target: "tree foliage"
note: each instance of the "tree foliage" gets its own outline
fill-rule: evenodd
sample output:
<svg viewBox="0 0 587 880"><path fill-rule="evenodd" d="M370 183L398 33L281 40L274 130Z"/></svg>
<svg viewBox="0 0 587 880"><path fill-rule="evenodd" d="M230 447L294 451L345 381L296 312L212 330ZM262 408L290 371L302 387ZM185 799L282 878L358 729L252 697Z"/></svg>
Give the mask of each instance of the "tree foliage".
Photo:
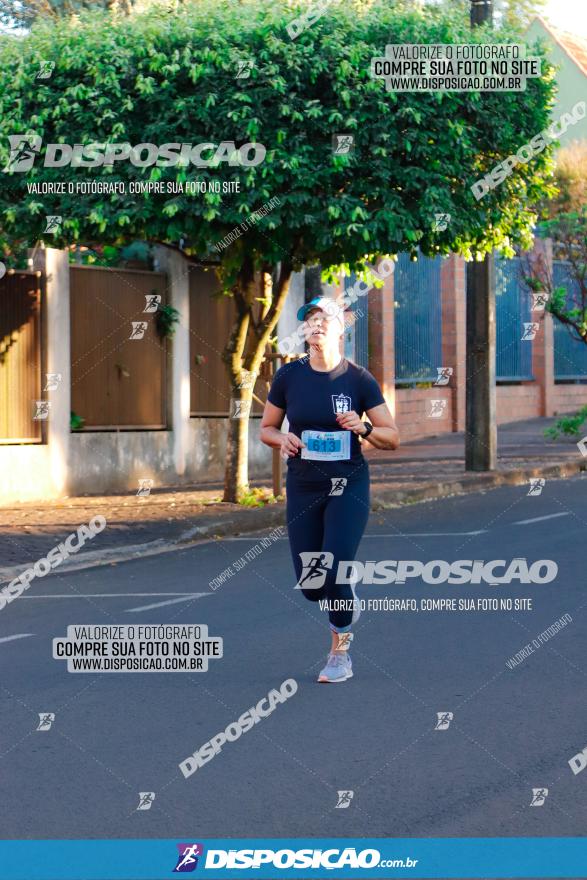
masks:
<svg viewBox="0 0 587 880"><path fill-rule="evenodd" d="M281 204L221 256L224 270L237 269L246 255L258 267L276 264L286 253L294 263L355 264L367 255L419 248L426 254L458 252L466 256L529 241L532 218L531 205L542 195L550 169L550 149L517 170L478 204L469 189L474 181L546 126L553 87L549 77L528 81L527 92L391 93L369 73L371 57L382 54L386 43L497 41L505 35L478 29L472 36L467 21L436 10L399 14L386 2L335 4L315 24L292 42L285 26L306 5L278 6L268 0L206 0L172 9L166 5L123 19L95 12L68 22L38 24L26 38L1 38L0 103L1 162L7 160L7 134L34 131L47 143L137 143L259 141L267 147L266 161L252 169L138 168L119 162L110 179L239 180L241 195L179 195L166 198L131 196L38 196L27 192L25 183L108 179L109 169L43 168L38 162L30 173L5 175L0 207L2 238L62 244L80 240L121 241L142 237L183 244L187 253L214 259L214 246L251 212L277 194ZM338 132L354 134L357 149L349 156L333 156L330 140ZM60 214L64 218L60 235L43 234L44 214ZM51 78L37 79L39 58L56 64ZM445 231L434 230L435 213L449 213L452 220ZM240 63L253 62L249 78L235 79Z"/></svg>
<svg viewBox="0 0 587 880"><path fill-rule="evenodd" d="M587 141L573 141L567 146L559 150L556 155L556 163L554 171L554 180L557 190L556 195L545 203L543 214L550 219L554 219L559 213L576 212L581 211L587 204Z"/></svg>
<svg viewBox="0 0 587 880"><path fill-rule="evenodd" d="M557 152L554 179L556 194L541 205L542 222L539 227L540 236L551 240L553 258L566 262L568 270L568 282L562 285L555 283L548 259L542 250L525 258L525 280L530 289L547 297L547 310L567 328L573 338L587 344L587 143L576 141Z"/></svg>
<svg viewBox="0 0 587 880"><path fill-rule="evenodd" d="M519 34L523 33L534 17L544 13L547 0L493 0L493 16L498 25L505 25ZM429 3L441 3L458 10L462 13L468 13L472 0L424 0Z"/></svg>
<svg viewBox="0 0 587 880"><path fill-rule="evenodd" d="M525 282L531 291L546 296L546 309L568 329L573 338L587 344L587 205L580 210L559 214L541 225L541 234L551 240L554 258L567 262L568 272L568 282L564 284L556 284L549 263L544 253L540 251L526 258L524 272Z"/></svg>
<svg viewBox="0 0 587 880"><path fill-rule="evenodd" d="M29 28L37 18L57 19L70 17L91 9L117 10L124 13L129 13L135 0L0 0L0 25L6 28L19 30Z"/></svg>
<svg viewBox="0 0 587 880"><path fill-rule="evenodd" d="M257 143L265 146L266 158L253 168L222 163L214 167L136 167L128 161L101 168L45 168L39 156L28 173L4 172L0 201L0 246L6 254L39 241L61 248L76 243L118 246L142 239L178 248L188 257L215 266L226 293L235 297L235 323L225 353L235 401L247 398L241 372L256 374L286 296L290 273L303 265L344 266L346 271L364 272L378 256L407 251L429 255L456 253L475 259L496 248L512 256L514 247L531 245L535 203L548 192L552 147L522 165L478 203L471 192L472 184L547 126L553 98L552 70L544 60L542 78L529 80L525 92L393 93L370 75L371 58L385 54L385 44L506 42L516 38L510 30L470 29L468 14L444 7L395 5L385 0L347 0L330 4L318 20L292 40L286 26L310 8L306 0L189 0L185 3L166 2L126 16L110 11L94 11L55 22L39 19L25 37L0 37L0 167L9 161L8 136L29 133L48 143L79 144ZM76 182L147 181L173 186L191 181L238 185L239 192L78 194ZM229 425L229 468L239 484L246 480L246 418ZM334 155L331 141L337 134L353 135L355 152ZM226 247L218 244L245 223L247 230ZM276 207L251 223L251 215L272 200ZM66 193L43 193L43 187L64 182ZM60 215L61 225L46 232L46 217ZM53 68L50 77L39 78L39 63ZM450 223L437 224L436 214L450 215Z"/></svg>

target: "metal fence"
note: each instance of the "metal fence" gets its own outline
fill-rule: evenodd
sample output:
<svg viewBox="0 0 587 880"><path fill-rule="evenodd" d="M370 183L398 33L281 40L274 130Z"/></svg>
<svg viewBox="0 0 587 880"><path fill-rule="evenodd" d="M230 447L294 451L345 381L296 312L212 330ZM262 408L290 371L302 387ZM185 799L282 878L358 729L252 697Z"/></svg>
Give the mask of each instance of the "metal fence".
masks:
<svg viewBox="0 0 587 880"><path fill-rule="evenodd" d="M395 322L395 367L397 384L409 384L437 380L437 368L442 365L441 271L441 258L420 257L416 262L410 260L409 255L401 253L397 261L394 274Z"/></svg>
<svg viewBox="0 0 587 880"><path fill-rule="evenodd" d="M524 323L532 323L531 297L521 284L521 267L519 258L508 260L495 258L496 336L496 380L501 381L513 381L532 380L532 340L523 338L525 332Z"/></svg>
<svg viewBox="0 0 587 880"><path fill-rule="evenodd" d="M42 428L48 415L36 402L42 400L42 298L40 273L28 272L10 272L0 280L0 444L38 443L43 441Z"/></svg>
<svg viewBox="0 0 587 880"><path fill-rule="evenodd" d="M368 296L358 298L350 305L349 310L353 316L353 320L347 328L344 337L344 356L359 365L368 368L369 364L368 339ZM345 292L349 290L357 280L354 274L344 279Z"/></svg>
<svg viewBox="0 0 587 880"><path fill-rule="evenodd" d="M564 381L579 381L587 378L587 344L583 342L563 324L553 317L554 355L554 370L555 380ZM572 277L569 264L565 261L553 260L553 282L555 286L564 286L567 291L567 302L579 301L579 283Z"/></svg>
<svg viewBox="0 0 587 880"><path fill-rule="evenodd" d="M72 410L84 420L84 428L95 430L164 428L166 424L166 345L156 332L153 312L145 312L148 300L153 294L161 296L161 304L165 305L167 280L165 274L133 270L70 266L71 304Z"/></svg>

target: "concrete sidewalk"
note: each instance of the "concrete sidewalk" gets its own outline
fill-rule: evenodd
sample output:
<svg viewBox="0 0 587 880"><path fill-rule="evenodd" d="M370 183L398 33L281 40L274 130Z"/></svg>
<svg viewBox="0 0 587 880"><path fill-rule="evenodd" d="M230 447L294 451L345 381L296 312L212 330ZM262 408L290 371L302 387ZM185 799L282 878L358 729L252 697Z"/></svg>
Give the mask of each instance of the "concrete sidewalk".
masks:
<svg viewBox="0 0 587 880"><path fill-rule="evenodd" d="M49 550L98 513L106 518L109 526L57 570L109 563L152 553L166 552L199 540L269 529L284 524L284 503L280 502L253 509L220 502L222 487L218 482L170 490L155 488L147 498L133 494L110 496L85 496L44 503L24 503L0 508L0 580L5 580L47 554ZM395 452L372 450L368 455L372 479L372 509L489 489L500 485L528 483L531 477L556 478L566 477L587 469L587 460L577 448L577 438L565 438L555 442L544 439L543 430L553 423L554 419L534 419L500 426L498 430L499 462L496 472L471 473L464 470L464 434L458 433L409 442ZM256 481L270 489L270 481Z"/></svg>

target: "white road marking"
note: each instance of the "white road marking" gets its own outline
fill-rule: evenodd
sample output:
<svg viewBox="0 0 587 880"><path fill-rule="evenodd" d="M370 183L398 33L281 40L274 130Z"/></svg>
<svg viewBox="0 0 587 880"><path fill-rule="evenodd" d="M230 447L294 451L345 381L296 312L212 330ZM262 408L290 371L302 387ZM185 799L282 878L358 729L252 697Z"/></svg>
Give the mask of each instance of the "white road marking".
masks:
<svg viewBox="0 0 587 880"><path fill-rule="evenodd" d="M54 594L30 595L24 595L19 598L28 599L79 599L83 598L138 597L167 596L178 596L183 597L198 596L201 594L197 594L182 592L142 592L124 593L119 592L115 593L90 594L84 593Z"/></svg>
<svg viewBox="0 0 587 880"><path fill-rule="evenodd" d="M35 635L31 633L23 633L21 634L17 634L10 636L0 638L0 643L8 642L28 637Z"/></svg>
<svg viewBox="0 0 587 880"><path fill-rule="evenodd" d="M458 532L432 532L408 533L400 531L389 534L367 534L363 536L363 539L370 538L390 538L413 537L434 537L457 536L474 536L486 533L487 529L480 529L482 530Z"/></svg>
<svg viewBox="0 0 587 880"><path fill-rule="evenodd" d="M473 536L486 533L487 529L480 529L482 530L458 532L438 532L408 533L399 531L391 534L365 534L362 539L373 538L408 537L428 537L461 536ZM251 543L266 536L264 535L245 537L241 536L229 538L223 538L222 540L227 542L232 541L247 541ZM280 541L288 541L287 537L279 537L273 540Z"/></svg>
<svg viewBox="0 0 587 880"><path fill-rule="evenodd" d="M154 603L125 610L125 613L138 612L144 611L168 605L200 598L213 595L213 593L192 593L194 594L184 595L179 598L171 599L166 601Z"/></svg>
<svg viewBox="0 0 587 880"><path fill-rule="evenodd" d="M524 524L530 524L536 522L543 521L564 516L570 515L570 512L560 512L552 514L523 520L514 522L513 524L521 525Z"/></svg>

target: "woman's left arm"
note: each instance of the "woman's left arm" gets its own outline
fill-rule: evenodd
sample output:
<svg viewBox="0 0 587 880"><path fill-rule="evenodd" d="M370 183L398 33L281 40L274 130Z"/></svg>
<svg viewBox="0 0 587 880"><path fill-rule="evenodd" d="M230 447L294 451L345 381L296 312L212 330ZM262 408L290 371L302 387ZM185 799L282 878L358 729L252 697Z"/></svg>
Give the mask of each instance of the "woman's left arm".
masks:
<svg viewBox="0 0 587 880"><path fill-rule="evenodd" d="M399 432L387 404L383 403L366 411L366 416L373 426L373 429L366 440L375 447L379 449L397 449L400 444ZM336 417L339 424L343 429L351 430L361 438L365 433L365 425L356 412L352 411L340 414Z"/></svg>
<svg viewBox="0 0 587 880"><path fill-rule="evenodd" d="M387 405L384 403L366 411L367 417L373 426L373 429L366 440L378 449L389 449L396 450L400 445L400 439L399 432L394 419Z"/></svg>

